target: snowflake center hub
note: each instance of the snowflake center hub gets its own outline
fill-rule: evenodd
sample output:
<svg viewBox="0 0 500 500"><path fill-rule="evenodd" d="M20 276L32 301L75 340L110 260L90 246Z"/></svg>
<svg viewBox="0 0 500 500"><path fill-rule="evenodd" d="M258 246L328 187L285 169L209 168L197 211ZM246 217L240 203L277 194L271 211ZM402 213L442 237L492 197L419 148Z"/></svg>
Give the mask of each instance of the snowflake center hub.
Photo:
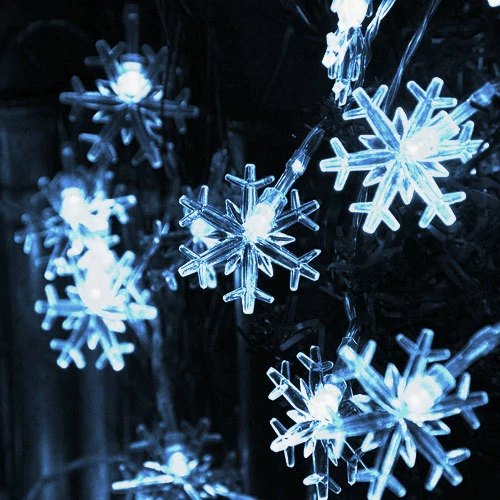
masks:
<svg viewBox="0 0 500 500"><path fill-rule="evenodd" d="M327 421L333 421L332 415L337 413L342 395L341 391L337 386L330 384L326 384L316 392L309 402L308 406L310 413L316 420Z"/></svg>
<svg viewBox="0 0 500 500"><path fill-rule="evenodd" d="M272 227L272 223L274 216L274 211L268 205L262 204L256 206L254 210L246 219L243 225L245 231L245 235L252 243L256 243L259 238L266 238L270 232Z"/></svg>
<svg viewBox="0 0 500 500"><path fill-rule="evenodd" d="M192 471L196 466L197 462L190 459L188 455L183 450L184 447L181 445L174 445L166 449L167 456L166 467L171 474L178 477L184 478L190 475Z"/></svg>
<svg viewBox="0 0 500 500"><path fill-rule="evenodd" d="M88 208L83 191L80 188L74 187L63 189L61 196L61 205L60 216L72 226L78 225L89 213Z"/></svg>
<svg viewBox="0 0 500 500"><path fill-rule="evenodd" d="M122 64L121 67L122 72L113 85L113 89L120 100L126 103L138 103L150 93L152 89L152 82L143 74L143 68L141 63L129 61Z"/></svg>
<svg viewBox="0 0 500 500"><path fill-rule="evenodd" d="M411 137L406 138L401 141L400 151L404 157L412 161L423 161L436 153L439 145L439 138L436 133L434 133L430 130L424 130Z"/></svg>
<svg viewBox="0 0 500 500"><path fill-rule="evenodd" d="M429 376L412 380L408 383L401 396L401 400L404 402L409 414L418 419L418 417L428 412L432 407L434 405L437 398L442 392L437 386L437 385L433 378Z"/></svg>

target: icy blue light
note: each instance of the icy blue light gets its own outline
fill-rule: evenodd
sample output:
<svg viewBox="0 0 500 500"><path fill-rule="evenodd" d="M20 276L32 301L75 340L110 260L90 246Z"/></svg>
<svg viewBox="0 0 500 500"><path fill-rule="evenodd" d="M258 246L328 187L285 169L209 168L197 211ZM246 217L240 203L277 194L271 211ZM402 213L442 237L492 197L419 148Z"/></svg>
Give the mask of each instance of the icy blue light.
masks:
<svg viewBox="0 0 500 500"><path fill-rule="evenodd" d="M122 480L112 483L112 491L116 493L128 493L127 498L138 500L174 499L179 500L198 500L214 498L225 498L233 500L252 500L252 497L237 492L235 487L236 471L228 468L215 468L213 464L213 456L202 453L205 443L209 438L220 441L220 436L208 433L208 421L203 420L197 430L202 432L195 435L190 429L184 433L173 432L158 436L147 433L146 440L135 444L135 449L143 449L151 460L145 461L135 475L123 468L122 470L132 477Z"/></svg>
<svg viewBox="0 0 500 500"><path fill-rule="evenodd" d="M335 33L331 32L327 34L327 48L322 63L328 70L328 77L335 81L333 91L340 106L344 106L351 91L351 84L357 82L361 75L366 64L366 45L364 36L362 32L362 24L366 16L371 15L372 5L372 0L333 0L331 10L338 15L338 27Z"/></svg>
<svg viewBox="0 0 500 500"><path fill-rule="evenodd" d="M287 198L277 182L276 187L266 189L257 201L258 190L272 183L273 177L257 180L254 165L248 164L245 168L245 174L243 179L227 174L226 178L229 182L241 188L242 194L239 208L231 200L226 200L226 214L208 205L208 186L203 186L197 201L181 196L180 203L190 211L179 223L183 227L191 226L195 220L201 219L216 229L209 237L217 240L216 244L199 254L184 245L180 246L180 251L191 260L179 268L180 275L184 277L198 272L200 287L206 288L213 276L215 265L225 262L225 275L232 274L237 268L241 268L241 286L223 297L226 302L241 299L244 314L253 314L255 301L259 300L270 303L275 299L257 287L259 269L272 278L274 263L291 271L290 282L290 290L297 290L301 276L317 281L319 274L308 263L321 252L315 249L299 258L283 247L296 239L280 232L298 222L316 231L318 226L307 216L319 208L319 204L315 200L301 205L297 190L291 190L291 209L281 214ZM291 164L287 168L287 175L293 175Z"/></svg>
<svg viewBox="0 0 500 500"><path fill-rule="evenodd" d="M492 7L496 7L500 6L500 0L488 0L488 4Z"/></svg>
<svg viewBox="0 0 500 500"><path fill-rule="evenodd" d="M487 84L472 95L470 99L449 113L442 108L455 108L456 99L439 97L444 81L435 77L425 91L411 80L406 86L418 102L409 119L401 107L397 109L391 121L381 108L388 86L381 85L371 99L361 87L352 93L359 107L344 113L344 120L365 118L375 135L363 135L358 138L367 150L352 153L348 153L338 138L332 138L331 146L337 156L320 161L320 169L324 172L337 172L334 190L342 190L351 172L368 172L362 184L367 187L378 185L372 201L355 203L350 206L350 212L367 214L363 229L369 233L374 233L382 221L392 230L396 230L401 226L389 209L398 194L407 206L416 192L426 205L419 222L420 227L426 228L436 216L447 225L453 224L456 218L449 205L465 200L465 192L442 193L434 178L449 176L449 171L441 164L453 160L459 160L465 164L479 149L483 141L471 139L474 125L471 121L466 121L476 110L474 103L484 105L490 103L495 93L494 85Z"/></svg>
<svg viewBox="0 0 500 500"><path fill-rule="evenodd" d="M132 327L136 327L139 323L156 318L158 312L154 306L149 305L149 292L138 290L136 282L129 288L127 280L132 272L132 266L135 259L133 252L127 252L119 259L108 248L104 239L99 245L96 240L94 247L86 252L78 260L70 258L75 284L66 287L67 299L59 298L55 286L50 284L45 287L47 301L38 300L35 305L36 312L46 314L41 327L45 330L50 330L58 317L64 318L62 328L71 332L67 340L53 339L50 345L52 349L60 352L57 362L61 368L67 368L72 362L81 370L86 364L82 349L86 343L92 351L99 345L103 352L96 362L96 367L101 370L108 362L115 371L123 369L124 365L123 355L133 352L134 344L119 341L118 336L126 331L126 324L130 322Z"/></svg>
<svg viewBox="0 0 500 500"><path fill-rule="evenodd" d="M432 490L443 476L453 485L458 485L463 479L455 465L470 456L469 450L462 448L445 451L437 438L441 435L450 434L451 430L442 420L447 417L460 414L473 429L477 429L480 424L472 409L485 404L489 400L484 392L470 393L471 376L464 371L478 358L487 354L498 345L500 334L499 324L481 330L472 337L464 349L443 364L451 355L447 349L432 349L433 334L432 330L423 330L415 343L400 333L395 340L408 354L409 360L402 375L393 364L388 364L384 377L370 365L377 345L370 340L360 356L348 345L342 346L338 353L348 368L333 374L332 379L342 382L353 377L360 383L367 395L356 395L352 399L362 411L369 413L371 428L364 441L361 450L367 452L375 449L375 460L371 469L357 471L356 480L370 483L367 499L379 500L388 487L396 496L403 497L407 491L393 474L398 458L402 457L408 467L413 467L418 451L431 465L425 489ZM366 416L355 415L344 418L342 428L345 435L361 435L356 424ZM319 434L321 438L335 437L338 433L339 425L326 425Z"/></svg>
<svg viewBox="0 0 500 500"><path fill-rule="evenodd" d="M111 234L110 219L114 216L122 225L129 221L128 210L136 204L136 197L131 195L114 198L109 197L107 184L113 176L101 170L94 175L79 169L76 173L60 172L51 180L44 177L39 180L40 191L50 204L50 208L43 210L40 217L34 217L26 214L24 218L28 228L15 234L15 242L24 242L23 251L28 254L35 253L37 239L43 239L43 247L52 249L44 275L46 279L52 280L57 276L71 274L68 257L78 257L88 248L99 246L104 241L107 248L116 245L120 240L119 236Z"/></svg>
<svg viewBox="0 0 500 500"><path fill-rule="evenodd" d="M207 288L214 274L216 266L224 263L226 276L240 268L241 286L224 296L225 302L241 299L243 312L247 314L253 313L256 299L270 304L275 299L257 287L259 269L271 278L273 274L273 263L290 271L290 290L297 291L301 275L315 281L320 275L308 263L319 254L321 250L312 250L299 258L283 247L296 240L282 231L299 222L315 232L319 227L308 216L320 207L317 201L311 201L302 205L297 190L291 190L291 209L282 212L288 200L286 196L293 184L304 172L314 151L320 143L323 133L321 129L314 128L288 162L283 174L273 187L267 187L258 198L258 191L274 182L272 175L257 181L255 165L247 163L243 179L227 173L226 180L241 189L241 199L239 207L230 200L226 200L226 213L222 212L208 204L208 186L202 186L197 200L182 196L179 202L189 211L179 223L180 227L191 227L199 218L215 230L205 237L217 242L200 254L184 245L180 245L180 251L190 260L178 269L182 277L197 273L201 288Z"/></svg>
<svg viewBox="0 0 500 500"><path fill-rule="evenodd" d="M310 356L300 353L296 356L308 371L308 381L300 380L300 389L291 382L289 361L282 361L281 373L270 367L267 374L276 387L269 395L269 399L274 400L283 395L293 408L286 414L296 423L288 429L275 417L270 423L278 436L271 444L271 449L276 452L283 451L287 466L292 468L295 463L294 448L304 443L304 457L312 456L314 472L303 480L305 485L316 485L317 500L327 500L329 490L337 494L341 491L340 487L329 475L329 461L336 465L339 457L347 462L348 479L351 484L354 482L358 464L365 468L360 456L345 440L345 436L342 431L342 417L347 409L353 411L350 406L342 408L342 404L349 400L350 394L345 381L339 379L333 380L332 375L338 368L331 362L322 362L319 347L313 346L310 351ZM339 431L325 439L319 437L321 430L332 424L338 427Z"/></svg>
<svg viewBox="0 0 500 500"><path fill-rule="evenodd" d="M197 117L199 113L198 108L188 104L190 93L188 88L183 89L175 100L168 100L164 94L164 81L166 74L167 48L163 47L157 54L147 45L142 46L142 55L139 51L139 19L137 6L127 6L125 14L125 22L127 43L122 42L112 49L104 40L97 41L98 62L91 59L86 63L102 66L107 77L96 81L97 91L86 91L80 79L76 75L72 79L73 92L63 92L60 97L62 103L71 105L70 120L76 121L83 107L95 111L93 122L103 125L100 134L82 133L79 139L92 143L87 155L90 162L95 162L104 157L115 164L117 157L114 142L120 134L124 144L129 145L135 136L140 148L131 162L136 166L146 159L153 168L160 168L163 164L160 150L162 143L161 129L164 119L173 119L180 133L186 133L186 119Z"/></svg>

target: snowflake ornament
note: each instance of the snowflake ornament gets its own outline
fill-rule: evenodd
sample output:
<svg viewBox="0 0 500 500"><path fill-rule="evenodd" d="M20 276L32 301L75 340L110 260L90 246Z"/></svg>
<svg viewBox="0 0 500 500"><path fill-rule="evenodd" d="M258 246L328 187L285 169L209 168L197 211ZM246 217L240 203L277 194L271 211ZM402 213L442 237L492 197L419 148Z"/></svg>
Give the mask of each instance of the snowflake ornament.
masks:
<svg viewBox="0 0 500 500"><path fill-rule="evenodd" d="M199 254L182 244L179 250L191 260L179 268L180 276L187 276L197 272L201 288L207 288L215 266L221 262L225 263L225 274L229 275L238 268L241 270L241 286L222 297L225 302L241 299L244 314L253 314L255 301L260 300L270 304L275 299L257 287L259 269L272 278L273 274L273 263L291 271L290 282L290 290L298 290L300 276L313 280L318 280L319 273L308 264L319 254L320 250L313 250L299 258L283 247L296 239L281 232L298 222L313 230L317 230L318 226L307 216L318 209L319 205L315 200L301 205L297 189L291 192L291 209L281 214L286 198L277 188L267 188L258 200L257 191L275 181L272 175L258 181L256 177L255 165L246 164L244 179L228 174L225 179L232 184L240 187L242 192L240 207L226 199L226 213L221 212L208 204L208 186L202 186L198 200L193 200L184 196L180 198L180 203L190 211L179 223L181 227L189 226L199 219L214 227L215 231L207 236L217 240L216 244ZM278 199L279 206L274 200Z"/></svg>
<svg viewBox="0 0 500 500"><path fill-rule="evenodd" d="M157 317L157 309L149 303L149 291L140 291L136 281L130 287L127 280L132 273L135 256L133 252L125 252L120 259L107 247L107 243L103 240L97 245L97 239L94 246L77 259L72 258L71 263L75 284L66 287L67 298L59 298L55 286L50 284L45 287L47 301L38 300L35 305L36 313L46 314L42 324L43 329L49 331L53 326L57 317L64 317L62 328L71 332L67 340L53 339L50 345L53 350L60 351L57 363L61 368L67 368L72 362L82 370L86 365L82 350L85 344L92 350L100 346L102 353L94 365L101 370L108 362L116 372L124 368L123 355L134 351L134 344L126 342L119 342L118 336L125 333L127 322L135 329L146 321Z"/></svg>
<svg viewBox="0 0 500 500"><path fill-rule="evenodd" d="M365 118L375 135L363 135L358 138L367 149L353 153L348 153L338 138L332 138L331 146L337 156L320 161L320 169L324 172L336 172L337 176L334 186L335 190L343 190L350 172L368 172L362 184L367 187L378 185L372 201L355 203L350 206L350 212L368 214L363 226L365 232L374 233L382 221L394 232L401 226L389 209L398 193L406 206L411 202L416 192L426 205L418 226L426 228L436 216L447 225L453 224L456 218L450 206L466 199L463 191L443 193L434 179L450 175L443 163L453 160L459 160L464 163L471 159L480 149L483 141L471 139L474 125L471 120L461 126L477 109L477 105L488 105L495 94L494 85L487 84L477 91L464 103L456 108L456 99L440 97L444 81L435 77L425 91L411 80L406 86L418 103L409 118L401 107L397 109L391 121L381 107L388 89L385 85L380 86L372 98L361 87L355 90L352 95L360 107L343 113L344 120ZM455 107L450 113L442 109Z"/></svg>
<svg viewBox="0 0 500 500"><path fill-rule="evenodd" d="M331 10L338 15L338 27L335 33L331 32L327 34L327 48L322 63L328 70L328 77L336 82L332 89L340 106L345 105L348 97L351 93L351 85L357 82L361 76L366 65L366 57L367 49L365 40L362 30L362 24L365 18L372 14L372 0L333 0Z"/></svg>
<svg viewBox="0 0 500 500"><path fill-rule="evenodd" d="M313 466L313 473L304 479L305 485L316 485L317 500L327 500L329 491L338 494L342 489L329 475L329 461L336 465L340 457L347 463L348 481L351 485L355 481L356 473L359 464L365 467L361 459L361 455L345 441L345 436L342 431L342 417L354 411L349 401L351 392L345 381L339 379L333 380L332 375L337 367L330 361L322 362L319 347L313 346L310 350L310 357L301 352L296 356L308 371L308 383L300 378L300 389L293 384L290 377L290 369L288 361L282 361L281 373L271 367L266 374L276 386L268 398L274 400L282 396L294 407L286 414L296 423L288 429L277 419L273 418L270 423L278 436L271 444L271 450L276 452L283 451L287 467L293 467L295 463L294 447L304 444L304 458L312 456ZM322 429L333 424L340 428L339 432L329 435L328 439L319 438ZM352 338L346 343L353 343Z"/></svg>
<svg viewBox="0 0 500 500"><path fill-rule="evenodd" d="M291 191L291 208L283 213L287 200L286 195L295 181L303 174L313 153L321 142L323 131L315 126L287 163L285 170L275 186L266 188L258 198L258 191L275 181L272 176L257 180L255 165L247 163L243 179L227 173L225 179L231 184L241 189L241 199L239 207L230 200L226 200L226 213L222 212L208 204L208 186L202 186L197 200L182 196L179 202L189 211L179 223L180 227L191 227L198 219L215 229L212 233L205 235L206 226L202 224L204 237L217 242L199 254L183 244L179 249L190 260L179 268L179 274L184 277L197 272L201 288L207 288L218 264L225 263L224 273L228 275L240 269L241 286L223 296L225 302L241 299L243 312L252 315L256 299L272 304L274 298L257 287L259 270L272 278L273 274L273 263L290 271L290 290L297 291L301 275L315 281L320 275L308 263L319 254L321 250L313 250L298 258L284 247L296 239L282 232L298 222L316 232L320 227L307 216L319 208L317 200L301 204L297 190Z"/></svg>
<svg viewBox="0 0 500 500"><path fill-rule="evenodd" d="M387 488L398 497L406 495L406 489L393 474L398 458L402 457L408 467L413 467L418 452L432 465L425 487L428 491L433 490L443 475L452 485L458 485L463 479L455 465L470 456L469 450L462 448L445 451L437 438L451 433L450 428L443 422L444 418L454 415L461 415L471 428L477 429L480 424L472 409L485 404L489 401L485 392L470 393L471 376L464 371L478 358L487 354L497 346L500 338L500 323L492 327L486 327L474 335L464 349L445 363L439 363L451 357L447 349L432 349L433 331L424 329L415 343L402 334L395 339L410 357L402 375L393 364L388 364L384 377L370 365L377 345L371 340L360 355L349 345L341 346L338 353L347 368L333 373L332 380L341 382L353 378L360 383L366 394L353 396L352 401L366 414L345 417L341 426L337 424L326 425L318 434L323 439L337 435L340 427L346 436L361 435L356 423L368 417L372 428L365 438L361 448L364 453L375 449L375 459L372 468L356 471L356 481L370 483L367 499L379 500Z"/></svg>
<svg viewBox="0 0 500 500"><path fill-rule="evenodd" d="M216 443L221 441L220 435L208 433L210 422L204 418L196 429L185 426L184 432L163 432L161 427L151 434L143 426L139 429L143 439L130 447L137 451L142 450L149 459L133 472L125 466L120 467L127 479L112 483L112 492L117 493L127 493L129 500L197 500L219 498L225 498L233 500L251 500L253 498L238 492L238 475L235 468L229 465L215 469L212 455L203 452L208 442Z"/></svg>
<svg viewBox="0 0 500 500"><path fill-rule="evenodd" d="M113 177L112 173L101 168L95 173L90 173L81 168L73 172L60 172L51 180L45 177L40 178L38 183L41 193L51 206L41 211L41 216L26 214L22 217L28 229L15 233L14 240L19 243L24 242L23 249L26 254L35 254L38 240L43 240L43 247L52 249L44 274L46 280L53 280L57 276L72 274L67 258L80 256L88 248L98 247L104 241L109 248L120 242L119 236L112 234L110 225L112 216L123 225L129 221L128 210L136 204L136 196L130 195L113 198L109 197L109 184Z"/></svg>
<svg viewBox="0 0 500 500"><path fill-rule="evenodd" d="M80 140L92 143L87 155L88 161L95 162L104 156L114 164L117 160L117 153L113 144L119 134L127 147L135 136L139 145L138 153L132 158L132 164L137 165L146 159L153 168L160 168L163 164L160 150L162 143L161 130L164 119L172 119L180 133L186 133L186 119L198 117L199 112L198 108L188 104L190 89L184 88L175 100L167 99L164 92L164 80L166 72L167 48L163 47L157 54L147 45L142 46L142 55L139 51L139 17L137 5L128 5L125 10L126 43L122 42L112 49L104 40L97 41L98 61L90 58L85 62L89 65L99 65L104 69L107 78L96 80L97 91L86 91L84 85L76 75L72 79L73 92L63 92L60 97L61 102L72 106L69 117L71 121L76 121L83 107L95 111L92 121L102 125L101 133L97 134L84 133L80 135Z"/></svg>

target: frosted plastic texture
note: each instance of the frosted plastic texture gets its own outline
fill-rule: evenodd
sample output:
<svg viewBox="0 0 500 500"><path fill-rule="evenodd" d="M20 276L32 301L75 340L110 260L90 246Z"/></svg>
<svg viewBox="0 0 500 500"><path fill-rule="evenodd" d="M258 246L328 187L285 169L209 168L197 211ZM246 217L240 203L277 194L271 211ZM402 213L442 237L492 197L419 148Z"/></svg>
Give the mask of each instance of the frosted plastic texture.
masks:
<svg viewBox="0 0 500 500"><path fill-rule="evenodd" d="M65 288L67 298L60 298L54 285L50 284L45 287L47 301L39 300L35 303L35 311L45 315L42 325L43 330L51 330L57 317L63 317L62 328L70 332L68 339L53 339L50 344L50 348L61 352L56 363L62 368L66 368L73 362L78 369L87 366L82 350L85 344L92 350L99 346L102 352L94 365L101 370L108 362L116 372L124 368L123 355L134 351L134 344L119 341L119 336L125 334L127 322L134 328L138 328L142 322L156 318L158 309L148 304L150 296L148 290L140 291L137 282L129 280L135 256L133 252L125 252L120 259L101 240L101 245L88 250L77 260L71 257L70 262L75 283Z"/></svg>
<svg viewBox="0 0 500 500"><path fill-rule="evenodd" d="M477 429L480 424L472 409L485 404L489 401L485 392L470 392L471 378L465 371L476 359L487 354L499 344L500 329L498 324L493 327L487 327L475 334L461 351L451 358L448 349L431 349L434 333L424 328L415 343L401 333L395 339L410 358L402 374L393 364L388 364L384 377L370 365L377 345L374 341L369 341L362 353L358 354L349 346L340 347L338 354L347 366L346 370L338 374L341 380L354 378L360 383L366 394L353 396L352 400L361 409L370 414L372 429L366 436L362 446L363 451L375 450L374 466L367 470L359 470L356 477L357 481L370 483L367 498L374 500L380 499L387 488L397 496L402 497L407 491L393 474L399 456L409 467L413 467L418 452L428 461L431 467L425 486L428 491L434 489L441 477L445 477L451 484L457 486L463 478L455 465L470 456L469 450L462 448L446 451L438 440L438 436L450 434L451 430L442 420L447 417L459 414L472 429ZM345 429L353 427L358 416L345 419ZM337 430L326 428L324 435Z"/></svg>
<svg viewBox="0 0 500 500"><path fill-rule="evenodd" d="M418 103L409 118L401 107L397 109L391 121L381 107L387 92L387 86L381 85L372 98L361 88L354 90L353 95L359 107L344 113L344 120L365 119L373 131L373 135L363 135L358 138L367 149L349 154L338 138L331 139L331 146L336 156L319 162L322 172L333 172L337 174L334 190L342 190L351 172L368 172L362 184L367 187L377 186L372 200L351 204L350 212L368 214L362 228L368 233L374 233L382 221L394 232L401 226L389 209L398 194L407 206L416 192L426 206L420 218L419 227L426 228L436 216L446 225L454 224L456 217L449 205L465 200L465 192L442 193L435 178L446 177L450 174L442 164L456 159L464 163L473 157L482 145L482 140L471 140L474 124L466 120L478 110L473 104L488 105L495 94L494 85L486 84L461 105L456 107L456 99L440 97L443 81L439 78L433 78L426 91L411 80L406 86ZM448 113L442 108L456 108Z"/></svg>
<svg viewBox="0 0 500 500"><path fill-rule="evenodd" d="M43 209L39 215L25 213L23 217L27 229L15 233L15 242L22 243L24 252L35 257L38 263L47 261L44 257L38 257L38 243L43 240L43 247L52 249L43 276L48 280L72 273L67 258L80 256L86 248L93 248L104 242L106 247L112 247L120 241L119 236L111 234L110 222L112 217L124 225L129 219L128 210L136 204L136 196L130 195L114 198L109 196L109 185L114 175L101 169L92 174L83 169L77 169L74 173L60 172L51 180L43 176L38 182L41 195L49 202L50 207Z"/></svg>
<svg viewBox="0 0 500 500"><path fill-rule="evenodd" d="M358 81L364 70L366 63L367 48L362 30L362 24L366 16L371 15L372 0L333 0L331 10L338 15L338 23L336 33L331 32L327 34L327 48L322 63L328 70L328 77L335 81L333 88L336 100L340 106L344 106L351 91L351 85Z"/></svg>
<svg viewBox="0 0 500 500"><path fill-rule="evenodd" d="M132 449L143 452L149 459L137 470L133 471L122 465L122 473L128 478L112 483L112 492L122 494L126 493L129 500L198 500L216 498L225 498L233 500L250 500L254 498L238 492L235 486L238 480L236 469L228 465L216 467L213 463L213 456L204 452L204 445L209 442L213 443L222 440L219 435L208 433L209 422L205 418L196 429L187 428L184 432L175 432L163 433L160 428L151 434L143 428L139 429L144 439L132 445Z"/></svg>
<svg viewBox="0 0 500 500"><path fill-rule="evenodd" d="M178 269L182 277L197 273L201 288L207 288L212 281L217 265L224 264L224 272L227 276L239 268L241 279L241 286L222 297L225 302L241 299L244 314L253 314L256 299L270 304L275 299L258 287L259 270L273 277L273 263L290 271L290 290L297 290L301 276L313 280L319 279L319 273L308 264L321 250L312 250L299 258L284 247L296 239L282 232L297 222L315 231L319 228L308 216L320 207L316 200L301 204L297 190L291 190L291 208L283 212L287 200L286 195L295 181L305 170L312 154L323 136L319 129L314 129L288 162L284 173L273 187L267 187L258 198L258 191L275 181L272 176L257 180L255 165L247 163L243 179L230 174L225 175L226 180L241 189L241 198L239 206L227 199L225 213L208 204L208 186L202 186L197 200L182 195L180 202L187 210L187 215L178 223L182 227L190 227L197 223L202 229L204 237L214 241L208 249L200 253L184 245L180 245L180 251L190 260ZM206 235L206 224L212 227L214 231Z"/></svg>
<svg viewBox="0 0 500 500"><path fill-rule="evenodd" d="M129 5L125 11L126 42L122 42L112 48L102 39L95 44L98 54L97 62L91 58L86 63L90 65L100 65L104 70L107 78L96 80L97 91L86 91L80 79L76 75L72 79L73 92L63 92L60 97L61 102L72 106L69 118L73 121L77 120L83 107L95 111L92 122L103 125L99 134L86 133L80 134L80 140L92 143L86 157L93 163L104 157L113 163L118 160L114 142L119 135L127 147L135 136L140 148L131 161L135 166L147 160L153 168L160 168L163 164L161 152L162 140L161 131L164 119L172 119L180 133L186 133L186 119L198 117L199 112L198 108L188 104L191 90L184 88L175 100L167 99L164 92L168 49L164 47L156 54L150 46L143 45L139 53L139 16L137 6Z"/></svg>
<svg viewBox="0 0 500 500"><path fill-rule="evenodd" d="M430 472L425 485L427 490L433 490L442 476L453 485L458 485L463 479L455 465L470 456L469 450L462 448L446 451L438 441L438 436L450 434L452 430L442 421L447 417L459 414L472 429L477 429L480 425L473 409L489 402L485 392L470 392L471 378L466 371L473 362L496 348L500 340L500 323L482 329L473 336L464 348L451 358L448 349L431 349L434 333L424 328L415 343L402 334L395 339L410 358L402 374L393 364L389 364L383 376L371 366L377 344L370 340L360 355L356 353L353 339L345 338L338 350L339 359L336 364L322 361L318 347L312 347L310 356L299 353L297 357L309 372L309 382L299 379L299 389L291 381L289 363L283 360L280 373L272 367L267 373L276 387L269 395L271 401L283 396L293 408L286 414L296 423L288 429L276 419L271 419L271 424L278 436L271 444L272 451L284 451L287 466L294 467L294 447L304 443L304 456L313 456L313 472L303 483L316 485L318 500L328 499L328 490L339 494L340 488L329 476L329 461L336 465L339 457L347 462L348 483L369 482L368 500L379 500L387 489L400 498L406 494L406 489L393 474L398 458L402 457L408 467L413 467L418 452L431 464ZM364 436L360 449L353 449L345 439ZM365 392L352 396L349 384L354 378ZM369 463L371 451L374 456Z"/></svg>
<svg viewBox="0 0 500 500"><path fill-rule="evenodd" d="M289 361L283 361L280 372L273 368L268 369L267 375L275 385L275 389L269 394L269 399L274 400L283 396L293 408L286 413L295 423L288 430L278 419L272 418L271 424L278 437L271 443L271 450L276 452L283 451L287 467L293 467L295 463L295 447L304 444L304 458L312 457L313 473L304 479L305 485L315 485L318 500L327 500L329 491L338 494L342 489L330 476L330 462L336 465L339 457L347 462L348 482L353 483L359 463L365 469L360 454L345 441L345 436L342 431L342 417L353 411L352 405L347 404L351 393L344 381L340 379L332 380L332 374L339 368L329 361L323 363L318 346L312 346L309 357L302 352L297 355L298 359L306 368L308 372L307 382L300 378L298 388L291 382ZM335 426L340 430L325 440L319 438L322 429L330 425Z"/></svg>

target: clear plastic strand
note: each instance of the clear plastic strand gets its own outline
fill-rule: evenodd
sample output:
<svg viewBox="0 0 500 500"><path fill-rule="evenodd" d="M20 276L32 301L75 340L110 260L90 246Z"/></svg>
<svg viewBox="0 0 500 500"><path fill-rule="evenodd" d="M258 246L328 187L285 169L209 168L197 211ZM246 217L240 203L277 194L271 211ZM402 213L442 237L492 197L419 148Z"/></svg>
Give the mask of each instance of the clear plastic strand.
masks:
<svg viewBox="0 0 500 500"><path fill-rule="evenodd" d="M430 0L430 1L425 13L424 19L408 45L398 66L396 73L389 87L385 101L382 109L387 112L391 107L401 84L404 72L420 43L424 35L430 20L440 4L441 0Z"/></svg>

